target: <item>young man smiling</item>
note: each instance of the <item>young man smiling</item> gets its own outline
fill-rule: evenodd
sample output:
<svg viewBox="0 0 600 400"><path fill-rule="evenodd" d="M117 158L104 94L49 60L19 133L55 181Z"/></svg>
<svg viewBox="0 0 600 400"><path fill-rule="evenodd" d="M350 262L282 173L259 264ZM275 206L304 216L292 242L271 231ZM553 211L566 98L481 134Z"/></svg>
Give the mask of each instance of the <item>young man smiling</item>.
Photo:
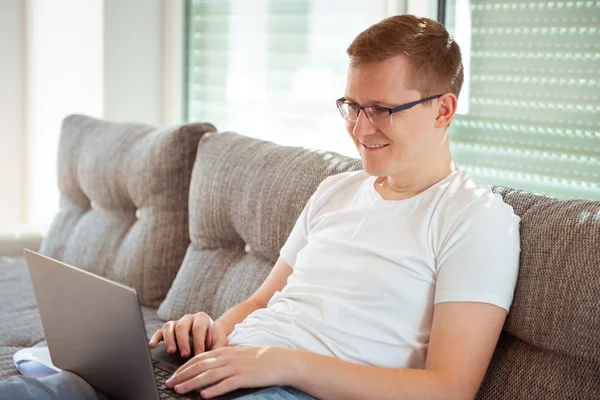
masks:
<svg viewBox="0 0 600 400"><path fill-rule="evenodd" d="M167 385L181 393L207 386L201 393L208 398L242 387L277 386L247 398L304 398L308 395L323 399L474 399L485 374L510 306L518 274L519 244L519 219L497 194L456 167L450 152L447 135L463 80L460 49L441 24L428 19L405 15L387 19L362 32L349 47L350 64L344 98L337 100L337 106L362 159L364 171L339 174L325 180L306 205L267 280L250 299L226 312L216 323L203 312L169 322L151 338L151 348L163 339L170 351L189 355L188 334L193 333L196 356L174 373ZM290 392L288 386L304 392Z"/></svg>
<svg viewBox="0 0 600 400"><path fill-rule="evenodd" d="M456 166L449 151L447 131L455 112L463 78L460 49L441 24L428 19L405 15L387 19L362 32L349 47L350 63L344 97L336 104L362 159L364 170L333 176L322 182L298 219L270 275L253 296L215 321L202 312L169 322L154 334L148 346L154 347L163 339L169 352L190 356L188 337L191 332L196 354L166 382L180 394L199 388L206 399L241 388L268 387L242 399L473 399L481 384L512 301L518 270L519 248L519 219L500 197Z"/></svg>

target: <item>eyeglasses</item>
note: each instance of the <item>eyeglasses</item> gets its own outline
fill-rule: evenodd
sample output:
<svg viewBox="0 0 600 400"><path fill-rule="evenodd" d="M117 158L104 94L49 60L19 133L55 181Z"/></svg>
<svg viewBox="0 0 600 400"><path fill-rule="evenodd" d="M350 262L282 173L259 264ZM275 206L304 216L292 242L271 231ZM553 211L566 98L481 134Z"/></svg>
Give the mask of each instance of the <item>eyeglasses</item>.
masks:
<svg viewBox="0 0 600 400"><path fill-rule="evenodd" d="M397 112L409 109L419 104L434 100L442 96L442 94L433 96L412 102L393 108L389 108L377 106L361 106L357 104L350 103L343 97L337 100L336 103L341 116L346 120L350 122L356 122L360 112L362 109L370 122L376 127L381 128L393 123L392 115Z"/></svg>

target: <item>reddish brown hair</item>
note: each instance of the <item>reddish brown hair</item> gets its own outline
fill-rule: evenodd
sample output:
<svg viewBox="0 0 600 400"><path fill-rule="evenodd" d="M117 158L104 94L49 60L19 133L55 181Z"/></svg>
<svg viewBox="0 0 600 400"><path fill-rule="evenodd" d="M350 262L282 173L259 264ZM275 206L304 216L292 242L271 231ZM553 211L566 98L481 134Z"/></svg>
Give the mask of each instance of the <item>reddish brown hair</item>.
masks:
<svg viewBox="0 0 600 400"><path fill-rule="evenodd" d="M418 90L423 97L427 97L448 92L454 93L458 98L463 82L463 69L460 48L442 24L427 18L421 18L411 15L401 15L388 18L370 27L358 35L347 50L352 66L356 67L383 61L398 55L408 56L410 67L406 84L408 90Z"/></svg>

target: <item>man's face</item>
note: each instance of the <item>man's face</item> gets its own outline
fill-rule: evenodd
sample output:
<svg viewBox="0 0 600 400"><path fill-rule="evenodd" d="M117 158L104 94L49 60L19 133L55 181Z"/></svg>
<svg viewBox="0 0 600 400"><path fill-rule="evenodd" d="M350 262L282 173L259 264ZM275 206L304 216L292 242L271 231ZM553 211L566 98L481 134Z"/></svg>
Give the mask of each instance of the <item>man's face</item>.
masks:
<svg viewBox="0 0 600 400"><path fill-rule="evenodd" d="M346 127L360 154L365 172L375 176L392 176L414 171L419 168L426 168L441 147L440 129L436 129L436 118L438 114L438 101L434 100L430 103L420 104L410 109L398 112L392 115L393 123L378 127L374 126L365 115L364 111L360 112L356 122L346 121ZM406 56L397 56L390 59L371 65L349 68L344 98L349 102L364 106L375 105L388 108L392 108L423 98L417 90L407 90L405 84L409 65ZM369 145L384 145L384 147L368 148Z"/></svg>

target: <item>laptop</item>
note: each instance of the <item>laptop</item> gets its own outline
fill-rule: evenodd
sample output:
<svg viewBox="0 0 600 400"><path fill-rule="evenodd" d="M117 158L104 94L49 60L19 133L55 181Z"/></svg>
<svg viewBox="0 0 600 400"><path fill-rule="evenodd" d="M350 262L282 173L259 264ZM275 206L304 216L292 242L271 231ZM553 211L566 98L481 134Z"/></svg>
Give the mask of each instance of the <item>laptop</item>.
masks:
<svg viewBox="0 0 600 400"><path fill-rule="evenodd" d="M164 342L150 350L137 294L134 289L97 275L44 256L29 250L24 250L52 363L57 367L77 374L98 390L117 400L201 399L199 392L195 391L182 395L165 387L164 382L183 364L190 359L166 353ZM235 399L247 394L259 391L260 389L243 389L218 397L222 400Z"/></svg>

